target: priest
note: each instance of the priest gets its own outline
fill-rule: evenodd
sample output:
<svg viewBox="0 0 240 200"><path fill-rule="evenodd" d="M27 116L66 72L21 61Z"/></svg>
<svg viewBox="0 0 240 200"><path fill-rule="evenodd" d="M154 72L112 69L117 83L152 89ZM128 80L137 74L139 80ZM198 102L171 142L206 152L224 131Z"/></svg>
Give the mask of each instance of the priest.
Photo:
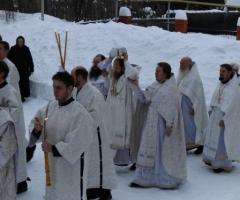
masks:
<svg viewBox="0 0 240 200"><path fill-rule="evenodd" d="M109 144L107 127L106 120L104 113L106 109L106 103L103 96L99 90L94 87L91 83L87 82L88 75L88 71L83 67L77 67L72 70L72 76L74 77L75 89L73 93L73 98L82 105L88 111L92 118L94 127L93 132L93 141L91 145L91 154L89 171L88 176L88 182L87 199L93 199L100 198L100 200L107 200L111 199L111 195L110 190L117 188L117 183L116 174L113 161L113 157L110 148Z"/></svg>
<svg viewBox="0 0 240 200"><path fill-rule="evenodd" d="M135 81L138 77L138 71L130 64L128 60L128 56L127 52L123 52L121 56L120 54L113 62L113 76L111 77L109 76L104 80L108 82L109 87L108 96L106 101L107 105L106 116L107 114L107 122L110 131L109 135L110 143L112 149L117 150L114 159L114 163L117 165L127 165L131 163L130 146L130 141L132 125L132 122L135 111L136 104L134 96L134 92L135 86L127 80L129 78ZM104 74L105 77L108 74Z"/></svg>
<svg viewBox="0 0 240 200"><path fill-rule="evenodd" d="M197 154L201 154L203 150L203 137L204 131L207 125L208 119L207 109L206 104L204 90L203 86L197 67L196 63L192 61L191 57L185 57L181 59L179 73L177 79L177 84L180 95L182 112L184 125L185 134L186 148L187 150L196 149L194 153Z"/></svg>
<svg viewBox="0 0 240 200"><path fill-rule="evenodd" d="M211 167L215 173L219 173L225 170L228 171L232 170L232 160L240 161L240 145L240 134L239 136L240 125L239 121L240 117L240 101L239 97L240 95L237 76L232 70L231 65L227 64L222 64L220 67L220 73L219 82L213 94L210 105L210 117L207 128L205 134L204 146L203 157L203 162L211 166Z"/></svg>
<svg viewBox="0 0 240 200"><path fill-rule="evenodd" d="M5 200L16 200L17 198L17 192L16 194L17 186L17 179L16 175L17 169L17 162L16 162L18 147L16 134L14 124L12 120L12 119L7 111L1 107L0 108L0 181L0 199Z"/></svg>
<svg viewBox="0 0 240 200"><path fill-rule="evenodd" d="M229 65L231 65L233 72L235 72L237 76L238 80L238 84L240 87L240 78L239 69L239 65L236 63L232 63Z"/></svg>
<svg viewBox="0 0 240 200"><path fill-rule="evenodd" d="M74 85L74 81L71 75L66 72L59 72L52 77L54 94L56 101L50 101L47 105L40 109L32 120L29 127L30 133L30 146L34 145L37 141L42 142L42 148L43 152L47 152L49 161L50 171L51 186L47 186L45 198L47 200L58 200L75 199L86 200L86 193L89 156L90 156L89 151L93 136L93 132L92 128L93 124L91 117L84 107L74 100L71 96ZM45 133L47 136L45 141L44 138Z"/></svg>
<svg viewBox="0 0 240 200"><path fill-rule="evenodd" d="M99 67L98 64L104 60L106 59L104 55L100 54L99 54L95 56L93 60L93 64L91 68L90 69L89 76L89 80L92 85L93 85L101 92L105 99L106 99L108 91L108 87L105 83L104 78L102 75L102 71Z"/></svg>
<svg viewBox="0 0 240 200"><path fill-rule="evenodd" d="M138 97L141 102L148 105L148 111L146 116L145 124L142 133L141 141L137 161L137 165L133 182L129 185L132 187L156 187L168 189L178 187L178 185L184 181L186 177L186 154L182 118L178 92L174 75L171 72L171 68L169 64L164 62L161 62L157 65L155 74L156 80L154 83L147 87L145 91L142 91L138 85L138 81L129 79L129 81L138 86Z"/></svg>
<svg viewBox="0 0 240 200"><path fill-rule="evenodd" d="M9 74L7 78L7 82L12 86L14 87L14 88L18 93L20 96L19 81L20 79L18 71L15 65L7 58L7 54L8 54L10 48L8 43L4 41L1 41L0 44L0 61L4 61L8 66L9 68Z"/></svg>
<svg viewBox="0 0 240 200"><path fill-rule="evenodd" d="M28 177L27 176L26 154L26 149L27 145L25 135L25 125L23 119L23 110L21 100L18 94L14 88L10 85L8 84L6 80L8 76L9 72L9 69L6 63L2 61L0 61L0 105L9 112L13 120L15 125L17 138L18 142L18 161L17 159L18 165L18 172L17 177L18 189L17 193L19 194L28 190L26 181Z"/></svg>

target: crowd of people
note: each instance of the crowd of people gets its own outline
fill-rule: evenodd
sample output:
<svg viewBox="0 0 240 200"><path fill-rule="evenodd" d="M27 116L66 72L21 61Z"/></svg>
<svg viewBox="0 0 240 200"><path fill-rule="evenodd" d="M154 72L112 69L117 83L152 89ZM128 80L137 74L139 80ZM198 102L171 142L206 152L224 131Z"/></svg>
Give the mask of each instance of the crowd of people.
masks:
<svg viewBox="0 0 240 200"><path fill-rule="evenodd" d="M140 66L129 64L127 51L119 53L119 49L113 48L107 58L99 53L93 59L93 65L89 71L81 65L76 67L70 72L58 72L52 77L55 100L50 101L34 115L29 125L30 139L26 142L22 100L28 94L21 92L21 73L18 69L26 65L29 75L33 72L33 60L18 55L18 50L9 51L9 46L7 42L1 40L0 45L0 166L0 199L16 199L16 194L27 191L27 163L31 158L37 142L41 142L42 151L48 154L51 185L46 187L45 200L73 200L77 199L86 200L94 199L107 200L112 199L111 190L117 189L117 177L114 165L123 166L130 166L129 170L135 170L133 181L129 183L129 187L156 187L166 189L177 188L187 178L186 161L186 151L193 150L195 154L203 154L203 162L211 167L216 174L226 170L232 170L234 161L240 161L239 149L240 137L239 132L240 124L236 119L240 118L239 102L240 98L238 64L221 64L219 74L219 82L213 95L209 109L207 109L202 81L198 71L197 64L189 57L183 57L180 61L180 68L177 76L173 75L171 66L165 62L159 62L156 67L155 74L155 81L143 91L140 87L139 80ZM14 67L17 60L28 63ZM19 45L19 38L24 46L24 39L19 37L16 45ZM26 147L32 151L26 153Z"/></svg>

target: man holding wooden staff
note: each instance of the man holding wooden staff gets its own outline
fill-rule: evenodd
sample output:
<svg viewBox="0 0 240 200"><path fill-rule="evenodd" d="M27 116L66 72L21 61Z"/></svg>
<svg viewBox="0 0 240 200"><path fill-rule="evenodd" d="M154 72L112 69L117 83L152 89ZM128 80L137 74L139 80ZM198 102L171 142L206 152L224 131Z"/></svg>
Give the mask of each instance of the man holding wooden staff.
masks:
<svg viewBox="0 0 240 200"><path fill-rule="evenodd" d="M92 120L85 108L75 101L71 96L74 84L74 80L70 74L66 72L59 72L52 77L54 94L56 101L50 101L46 106L39 110L30 124L29 129L31 131L30 138L30 146L34 145L37 141L42 141L42 150L48 153L48 156L45 156L45 166L47 183L45 199L48 200L74 200L78 199L82 200L86 200L86 194L89 152L91 141L92 143L93 132L92 128L93 124ZM50 170L50 178L48 174Z"/></svg>

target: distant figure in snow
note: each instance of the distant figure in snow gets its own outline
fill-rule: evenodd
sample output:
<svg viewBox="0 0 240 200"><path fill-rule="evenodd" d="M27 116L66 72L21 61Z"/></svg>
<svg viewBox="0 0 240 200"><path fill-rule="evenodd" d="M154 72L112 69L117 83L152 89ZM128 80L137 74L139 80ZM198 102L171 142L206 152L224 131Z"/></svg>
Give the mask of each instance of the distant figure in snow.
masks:
<svg viewBox="0 0 240 200"><path fill-rule="evenodd" d="M12 46L8 54L8 58L14 63L18 70L20 77L19 85L21 94L21 97L23 102L25 101L25 97L29 97L30 95L30 91L29 76L33 74L34 70L34 66L32 57L29 49L25 44L25 39L21 36L19 36L16 40L16 45Z"/></svg>

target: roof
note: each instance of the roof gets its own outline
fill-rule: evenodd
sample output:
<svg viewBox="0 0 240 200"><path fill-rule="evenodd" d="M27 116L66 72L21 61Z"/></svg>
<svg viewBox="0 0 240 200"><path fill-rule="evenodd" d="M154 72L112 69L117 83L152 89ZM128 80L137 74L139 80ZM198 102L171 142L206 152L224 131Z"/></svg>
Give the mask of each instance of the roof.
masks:
<svg viewBox="0 0 240 200"><path fill-rule="evenodd" d="M226 5L240 6L240 0L227 0Z"/></svg>

